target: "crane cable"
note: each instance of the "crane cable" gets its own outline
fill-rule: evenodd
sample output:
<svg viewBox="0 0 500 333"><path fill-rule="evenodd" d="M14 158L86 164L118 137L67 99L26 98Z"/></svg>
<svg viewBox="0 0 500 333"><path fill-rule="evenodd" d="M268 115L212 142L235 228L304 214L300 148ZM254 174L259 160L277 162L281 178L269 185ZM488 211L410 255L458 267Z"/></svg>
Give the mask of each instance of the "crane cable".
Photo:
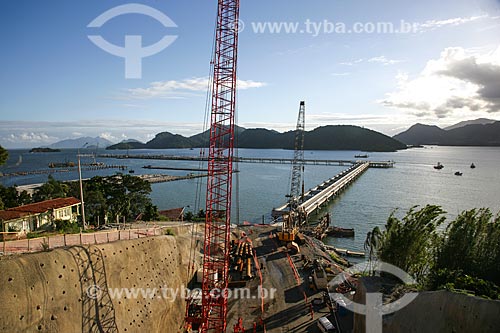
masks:
<svg viewBox="0 0 500 333"><path fill-rule="evenodd" d="M202 133L208 133L208 121L211 110L211 101L213 78L214 55L216 32L216 28L214 28L212 40L211 55L207 84L204 113L204 118L202 131L201 144L199 155L198 169L201 170L204 164L203 158L204 156L204 151L205 135ZM196 256L196 248L195 243L198 237L196 236L195 229L196 221L193 220L191 227L191 242L188 265L188 272L186 286L190 280L190 276L193 276L195 272ZM203 193L202 189L203 181L203 177L197 177L196 184L194 212L198 212L201 210L200 206L202 201L201 197ZM199 176L202 171L198 171Z"/></svg>

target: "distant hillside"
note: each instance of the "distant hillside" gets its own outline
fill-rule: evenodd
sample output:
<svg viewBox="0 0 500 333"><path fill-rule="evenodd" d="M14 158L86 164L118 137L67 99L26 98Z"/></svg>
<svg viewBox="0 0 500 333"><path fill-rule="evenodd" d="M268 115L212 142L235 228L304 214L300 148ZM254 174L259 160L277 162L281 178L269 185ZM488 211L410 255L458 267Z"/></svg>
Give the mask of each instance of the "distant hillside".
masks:
<svg viewBox="0 0 500 333"><path fill-rule="evenodd" d="M145 144L137 140L133 139L127 139L129 140L124 140L119 143L112 145L107 147L107 149L118 149L122 150L131 149L139 149L144 148Z"/></svg>
<svg viewBox="0 0 500 333"><path fill-rule="evenodd" d="M468 125L483 125L490 124L496 122L496 120L489 119L485 118L480 118L473 120L463 121L448 127L444 128L446 130L450 130L458 128L467 126Z"/></svg>
<svg viewBox="0 0 500 333"><path fill-rule="evenodd" d="M351 150L378 151L382 152L387 151L394 151L407 148L404 144L390 137L375 131L355 126L347 125L339 125L337 126L326 126L317 128L310 132L306 133L305 140L305 148L311 150Z"/></svg>
<svg viewBox="0 0 500 333"><path fill-rule="evenodd" d="M394 136L394 138L408 145L438 145L461 146L500 146L500 122L497 121L489 124L473 124L446 130L440 129L439 127L419 124L413 126L406 131Z"/></svg>
<svg viewBox="0 0 500 333"><path fill-rule="evenodd" d="M431 125L426 125L418 123L411 127L407 130L401 133L394 136L393 138L399 141L409 145L418 145L422 144L435 145L441 143L447 132L437 126Z"/></svg>
<svg viewBox="0 0 500 333"><path fill-rule="evenodd" d="M93 138L91 137L82 137L80 138L63 140L50 145L49 144L49 148L60 149L77 149L85 147L91 148L97 146L101 148L106 148L114 143L104 138L98 137Z"/></svg>
<svg viewBox="0 0 500 333"><path fill-rule="evenodd" d="M154 139L146 143L146 148L153 149L158 149L179 148L190 148L193 146L191 140L181 135L169 133L170 132L163 132L156 135Z"/></svg>
<svg viewBox="0 0 500 333"><path fill-rule="evenodd" d="M355 126L324 126L305 133L305 149L312 150L352 150L375 151L394 151L400 149L405 149L407 146L394 139L380 133L370 130ZM273 149L294 149L295 130L282 133L273 130L263 129L247 129L236 127L237 137L235 141L235 146L242 148ZM158 133L155 138L145 144L137 143L121 143L108 147L108 149L137 149L141 148L154 149L183 148L204 147L208 146L208 132L201 133L187 138L181 135L177 135L167 132Z"/></svg>

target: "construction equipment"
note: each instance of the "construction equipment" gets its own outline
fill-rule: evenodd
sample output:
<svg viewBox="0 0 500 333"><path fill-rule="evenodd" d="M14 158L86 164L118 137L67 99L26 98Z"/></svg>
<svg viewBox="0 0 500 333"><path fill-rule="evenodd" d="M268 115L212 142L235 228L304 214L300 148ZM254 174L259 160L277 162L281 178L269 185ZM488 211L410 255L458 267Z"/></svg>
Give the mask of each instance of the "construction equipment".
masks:
<svg viewBox="0 0 500 333"><path fill-rule="evenodd" d="M199 299L188 299L185 321L188 329L197 330L201 332L225 332L227 324L226 320L227 312L227 293L229 266L230 236L230 225L232 184L235 106L236 100L238 28L239 10L240 0L218 0L218 7L214 57L212 61L213 67L212 97L210 123L210 139L208 161L208 174L206 198L206 216L203 255L203 275L201 305L200 309Z"/></svg>
<svg viewBox="0 0 500 333"><path fill-rule="evenodd" d="M305 220L304 214L300 209L300 204L303 198L304 188L303 176L304 170L304 147L305 125L305 102L301 100L300 104L295 136L295 141L294 158L292 164L291 185L290 194L286 196L289 198L289 212L283 215L283 225L281 230L278 234L278 239L283 242L287 243L294 242L301 224Z"/></svg>

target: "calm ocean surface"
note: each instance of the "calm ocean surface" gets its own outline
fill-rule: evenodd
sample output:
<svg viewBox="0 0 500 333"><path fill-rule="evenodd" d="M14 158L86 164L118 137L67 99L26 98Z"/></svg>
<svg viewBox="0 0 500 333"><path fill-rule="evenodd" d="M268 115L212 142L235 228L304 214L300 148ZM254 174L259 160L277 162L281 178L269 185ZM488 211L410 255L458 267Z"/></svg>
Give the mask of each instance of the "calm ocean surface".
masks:
<svg viewBox="0 0 500 333"><path fill-rule="evenodd" d="M414 205L439 204L447 211L451 219L464 210L479 207L489 207L495 214L500 211L500 148L480 147L427 147L420 149L412 149L391 153L369 153L369 160L392 160L396 162L393 169L370 169L337 198L324 208L321 214L331 212L335 225L355 228L356 235L354 239L327 239L326 243L354 250L362 250L366 233L376 226L383 226L390 213L395 209L402 213ZM269 223L271 208L283 205L290 186L291 165L257 164L242 163L236 167L241 171L234 176L234 186L240 190L234 193L233 204L233 219L234 223L243 221L260 222L263 218ZM165 183L153 184L152 201L161 209L166 209L187 206L193 211L204 208L204 194L206 187L206 178ZM59 153L30 153L25 150L11 150L9 161L0 168L1 173L47 169L50 162L76 161L77 150L64 150ZM185 175L191 171L157 170L146 170L141 167L145 165L196 168L206 168L198 162L148 160L123 160L98 158L98 162L126 165L137 174L156 174ZM333 176L346 167L332 166L307 166L305 170L305 188L310 188ZM360 151L305 151L305 159L352 159ZM274 150L239 149L239 157L293 157L293 151ZM34 175L19 177L1 177L0 182L6 186L45 182L48 175ZM129 154L199 155L199 150L172 149L168 150L133 150ZM78 179L77 172L54 173L55 179L64 180ZM84 179L96 175L110 175L118 170L83 172ZM445 166L443 170L435 170L432 166L439 161ZM122 154L126 151L108 151L100 150L99 153ZM454 176L455 171L462 171L464 176ZM91 163L92 159L86 158L81 163ZM472 162L476 165L477 169L469 169ZM201 196L197 194L197 188L201 188Z"/></svg>

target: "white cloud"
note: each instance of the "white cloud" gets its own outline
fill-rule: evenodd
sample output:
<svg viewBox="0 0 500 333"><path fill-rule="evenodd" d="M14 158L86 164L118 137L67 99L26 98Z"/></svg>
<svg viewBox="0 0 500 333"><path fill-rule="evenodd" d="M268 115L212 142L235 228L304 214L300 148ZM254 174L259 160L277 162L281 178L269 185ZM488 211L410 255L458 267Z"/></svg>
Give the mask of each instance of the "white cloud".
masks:
<svg viewBox="0 0 500 333"><path fill-rule="evenodd" d="M62 122L10 121L0 121L0 145L6 148L32 148L38 146L51 144L64 139L72 139L85 136L93 137L100 136L115 142L120 141L125 138L133 138L145 142L149 140L154 134L166 131L187 136L201 132L203 128L203 122L173 122L145 120L103 119L97 120L86 120L66 122Z"/></svg>
<svg viewBox="0 0 500 333"><path fill-rule="evenodd" d="M357 64L366 63L377 63L381 64L385 66L389 65L393 65L399 63L404 62L404 60L392 59L387 58L384 54L380 56L373 57L366 59L361 58L351 61L338 63L341 65L348 66L353 66Z"/></svg>
<svg viewBox="0 0 500 333"><path fill-rule="evenodd" d="M108 132L103 132L105 133L102 133L98 136L101 138L114 142L118 141L118 138L113 135L112 134Z"/></svg>
<svg viewBox="0 0 500 333"><path fill-rule="evenodd" d="M339 73L331 73L332 76L348 76L352 73L348 72L343 72Z"/></svg>
<svg viewBox="0 0 500 333"><path fill-rule="evenodd" d="M500 112L500 46L495 52L482 54L461 48L446 48L441 54L439 59L428 61L424 69L417 77L410 79L407 74L401 73L397 76L398 90L387 94L385 98L377 102L390 107L410 110L415 116L422 117L432 115L438 118L443 118L453 116L483 116L489 113Z"/></svg>
<svg viewBox="0 0 500 333"><path fill-rule="evenodd" d="M356 60L345 62L338 63L341 65L350 66L354 66L356 64L360 63L364 61L364 59L356 59Z"/></svg>
<svg viewBox="0 0 500 333"><path fill-rule="evenodd" d="M22 133L15 133L8 134L4 136L4 140L12 143L21 143L40 144L44 144L49 143L58 138L53 137L41 132L40 133L30 132L24 132Z"/></svg>
<svg viewBox="0 0 500 333"><path fill-rule="evenodd" d="M174 98L176 99L194 95L201 95L202 92L206 92L209 86L209 79L206 77L198 77L182 80L174 80L153 82L146 88L135 88L126 90L129 98L138 99L167 98ZM264 87L267 83L249 80L243 80L237 79L237 88L241 90Z"/></svg>
<svg viewBox="0 0 500 333"><path fill-rule="evenodd" d="M460 17L441 20L428 20L422 23L416 23L415 27L418 32L422 32L434 30L445 27L450 26L457 26L476 21L488 18L490 15L479 15L481 16Z"/></svg>
<svg viewBox="0 0 500 333"><path fill-rule="evenodd" d="M389 59L387 57L383 56L379 56L377 57L373 57L367 60L367 62L374 63L380 63L384 65L384 66L389 65L391 65L403 62L405 61L401 60Z"/></svg>

